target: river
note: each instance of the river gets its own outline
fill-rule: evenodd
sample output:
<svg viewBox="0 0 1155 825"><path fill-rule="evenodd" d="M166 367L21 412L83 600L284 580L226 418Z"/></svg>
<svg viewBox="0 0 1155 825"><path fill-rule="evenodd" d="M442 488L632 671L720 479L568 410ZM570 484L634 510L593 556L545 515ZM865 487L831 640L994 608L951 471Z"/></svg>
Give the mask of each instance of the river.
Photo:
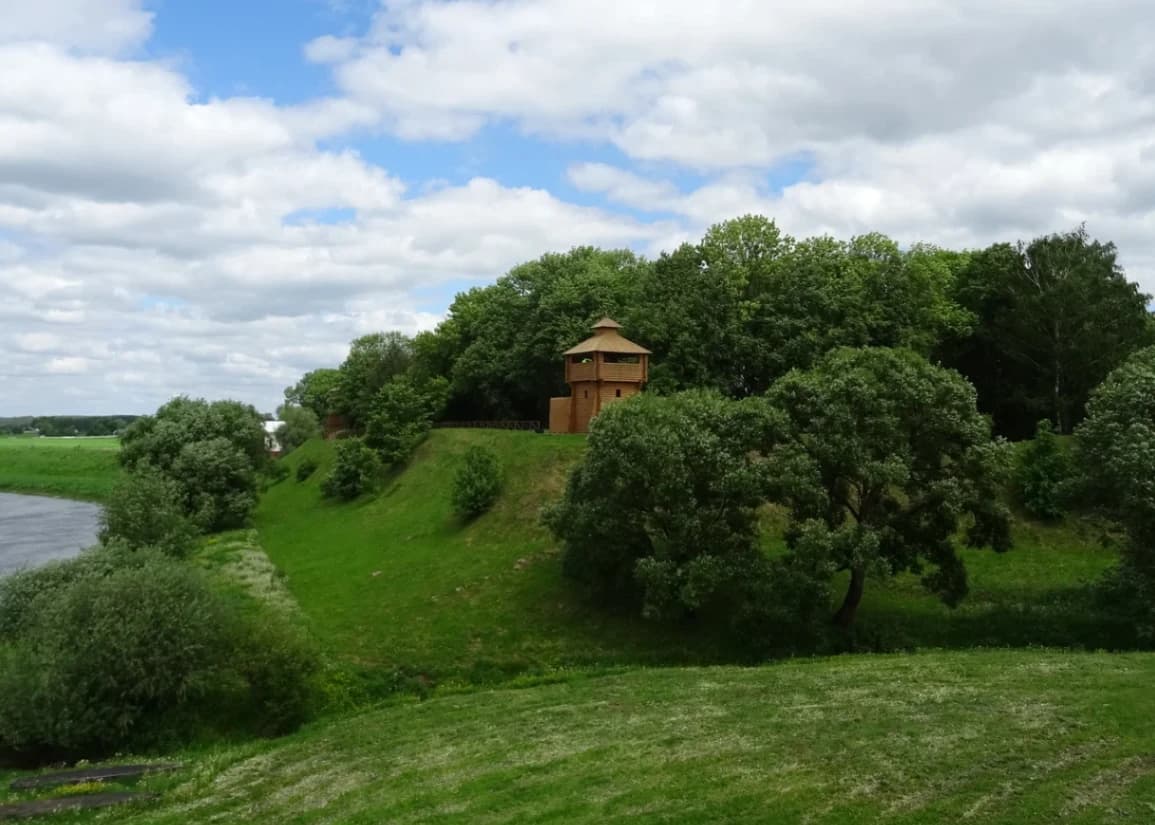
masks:
<svg viewBox="0 0 1155 825"><path fill-rule="evenodd" d="M96 543L101 507L95 504L57 498L0 493L0 576L52 560L71 557Z"/></svg>

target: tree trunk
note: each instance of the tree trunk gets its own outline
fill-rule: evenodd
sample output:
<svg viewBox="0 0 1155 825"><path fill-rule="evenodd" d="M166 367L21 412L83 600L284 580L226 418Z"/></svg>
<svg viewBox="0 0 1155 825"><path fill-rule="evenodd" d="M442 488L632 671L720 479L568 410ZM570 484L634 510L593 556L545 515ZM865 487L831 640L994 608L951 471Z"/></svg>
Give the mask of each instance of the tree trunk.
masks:
<svg viewBox="0 0 1155 825"><path fill-rule="evenodd" d="M847 629L854 621L858 607L863 595L865 580L865 569L861 567L851 568L851 579L843 603L835 615L834 620L837 625Z"/></svg>

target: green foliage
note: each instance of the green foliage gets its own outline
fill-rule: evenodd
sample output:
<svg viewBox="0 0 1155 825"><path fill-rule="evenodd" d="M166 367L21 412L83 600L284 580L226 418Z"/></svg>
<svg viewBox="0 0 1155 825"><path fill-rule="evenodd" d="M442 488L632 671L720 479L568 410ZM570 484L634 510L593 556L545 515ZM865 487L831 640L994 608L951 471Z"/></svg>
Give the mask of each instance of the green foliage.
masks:
<svg viewBox="0 0 1155 825"><path fill-rule="evenodd" d="M262 482L261 490L263 491L269 486L276 484L290 477L291 471L287 465L283 461L275 460L266 464L263 470L261 478Z"/></svg>
<svg viewBox="0 0 1155 825"><path fill-rule="evenodd" d="M308 409L320 420L334 410L337 390L340 382L340 371L335 368L323 368L307 372L295 385L285 389L284 394L286 405Z"/></svg>
<svg viewBox="0 0 1155 825"><path fill-rule="evenodd" d="M275 437L281 448L282 456L287 455L307 441L321 434L321 426L318 416L309 407L294 406L285 404L278 409L278 418L284 423L276 430Z"/></svg>
<svg viewBox="0 0 1155 825"><path fill-rule="evenodd" d="M86 551L78 557L64 561L53 561L32 569L21 571L0 579L0 648L18 641L26 634L40 612L42 603L46 604L55 600L69 587L80 580L105 577L115 570L146 564L157 555L156 551L138 552L118 540Z"/></svg>
<svg viewBox="0 0 1155 825"><path fill-rule="evenodd" d="M102 576L83 575L48 598L39 597L26 632L7 648L4 666L0 668L0 753L26 759L104 753L147 731L161 735L170 722L166 717L206 696L220 676L220 666L229 659L226 614L210 589L186 566L156 557L142 565L113 570Z"/></svg>
<svg viewBox="0 0 1155 825"><path fill-rule="evenodd" d="M257 732L284 732L304 720L312 706L311 678L317 667L317 655L310 645L271 611L243 616L191 566L150 550L133 550L122 544L83 553L80 557L0 580L0 761L36 762L99 756L127 746L146 746L233 723ZM239 710L241 718L233 720L225 707Z"/></svg>
<svg viewBox="0 0 1155 825"><path fill-rule="evenodd" d="M132 473L151 467L182 486L185 511L202 530L215 531L239 526L245 523L255 505L258 485L257 474L269 462L263 420L253 407L232 401L210 402L179 397L162 406L154 416L144 416L131 425L122 440L121 462Z"/></svg>
<svg viewBox="0 0 1155 825"><path fill-rule="evenodd" d="M904 254L891 239L875 234L854 238L848 243L824 237L798 241L782 233L773 222L758 216L746 216L713 226L698 245L686 245L658 259L639 286L640 299L626 318L626 326L654 351L652 384L663 391L711 386L736 397L760 393L791 368L810 366L828 350L841 345L907 346L927 354L944 334L965 329L970 317L949 297L960 262L957 254L921 245Z"/></svg>
<svg viewBox="0 0 1155 825"><path fill-rule="evenodd" d="M628 250L601 250L582 246L563 254L550 254L515 267L489 287L472 289L457 296L435 335L422 336L419 362L425 370L450 377L452 415L470 418L515 418L544 420L548 414L548 398L565 392L560 353L589 334L590 325L604 315L619 313L629 305L645 263Z"/></svg>
<svg viewBox="0 0 1155 825"><path fill-rule="evenodd" d="M252 728L260 735L281 735L292 731L308 719L320 701L316 678L321 670L321 658L315 645L300 629L267 613L239 620L239 631L235 643L234 659L236 672L247 687L247 706L252 714Z"/></svg>
<svg viewBox="0 0 1155 825"><path fill-rule="evenodd" d="M309 479L315 473L318 468L318 463L312 459L305 459L298 464L296 470L295 475L297 482L303 482Z"/></svg>
<svg viewBox="0 0 1155 825"><path fill-rule="evenodd" d="M758 562L756 509L763 501L767 483L761 464L750 457L764 423L764 406L755 402L731 402L717 395L695 392L666 398L644 394L606 408L593 422L586 459L572 472L563 499L545 515L548 526L564 543L563 568L566 574L586 584L596 597L621 602L640 596L645 616L674 616L702 609L733 592L734 585L750 575Z"/></svg>
<svg viewBox="0 0 1155 825"><path fill-rule="evenodd" d="M787 537L797 553L804 525L818 520L831 534L823 544L837 568L851 571L851 579L838 619L847 626L853 621L868 572L885 577L904 570L919 571L926 562L934 568L922 578L925 585L949 604L956 604L967 592L966 571L952 541L965 515L972 519L966 541L972 546L989 545L1002 552L1010 547L1009 516L999 497L1009 467L1007 445L991 440L989 423L976 411L974 389L956 373L934 366L912 351L868 348L835 350L810 371L794 371L775 384L767 396L773 415L768 456L774 499L790 508L792 525Z"/></svg>
<svg viewBox="0 0 1155 825"><path fill-rule="evenodd" d="M1153 342L1148 300L1118 265L1115 244L1096 241L1081 227L1071 232L1037 238L1028 244L997 244L971 256L970 262L959 274L956 299L978 318L971 334L949 342L943 349L946 361L967 376L978 389L981 409L993 415L998 431L1013 438L1027 437L1039 419L1046 416L1065 435L1082 419L1090 392L1133 351Z"/></svg>
<svg viewBox="0 0 1155 825"><path fill-rule="evenodd" d="M448 387L446 380L441 378L421 383L408 375L396 377L383 386L373 401L365 433L365 443L375 450L386 465L400 464L407 460L431 429L433 420L444 405Z"/></svg>
<svg viewBox="0 0 1155 825"><path fill-rule="evenodd" d="M1127 533L1119 579L1135 581L1128 587L1115 588L1120 592L1129 592L1132 598L1126 602L1135 614L1135 621L1147 629L1149 639L1155 637L1155 601L1150 598L1155 591L1155 423L1155 346L1136 353L1111 373L1093 395L1088 406L1088 417L1075 433L1076 460L1081 473L1080 487L1085 502L1118 521Z"/></svg>
<svg viewBox="0 0 1155 825"><path fill-rule="evenodd" d="M266 439L262 418L253 407L233 401L214 401L178 397L159 408L155 415L141 417L134 422L122 438L121 463L131 470L145 463L166 472L171 469L187 444L215 439L224 439L245 457L253 468L259 468L267 459Z"/></svg>
<svg viewBox="0 0 1155 825"><path fill-rule="evenodd" d="M199 530L186 513L183 486L147 465L126 476L117 486L103 508L101 523L100 541L106 544L117 540L135 551L149 546L173 557L186 557L195 546Z"/></svg>
<svg viewBox="0 0 1155 825"><path fill-rule="evenodd" d="M353 428L359 430L365 427L371 415L376 397L383 387L395 378L407 372L413 360L413 345L411 339L398 332L367 334L353 341L348 356L340 367L336 386L329 399L334 411L344 415Z"/></svg>
<svg viewBox="0 0 1155 825"><path fill-rule="evenodd" d="M1026 510L1035 517L1052 520L1060 518L1066 510L1066 501L1069 486L1073 473L1069 452L1056 434L1050 421L1044 419L1038 423L1034 439L1023 446L1018 455L1014 475L1014 487L1017 498Z"/></svg>
<svg viewBox="0 0 1155 825"><path fill-rule="evenodd" d="M489 510L500 494L502 481L500 463L497 455L493 450L476 444L466 451L463 462L455 474L453 482L452 501L454 512L461 518L467 520L475 518Z"/></svg>
<svg viewBox="0 0 1155 825"><path fill-rule="evenodd" d="M257 476L247 456L227 438L219 437L207 440L185 443L170 469L171 478L178 479L183 487L186 512L203 531L212 532L244 526L256 504Z"/></svg>
<svg viewBox="0 0 1155 825"><path fill-rule="evenodd" d="M350 500L357 498L373 486L381 470L381 464L377 453L360 438L341 439L337 444L336 457L332 469L323 481L321 487L324 497Z"/></svg>

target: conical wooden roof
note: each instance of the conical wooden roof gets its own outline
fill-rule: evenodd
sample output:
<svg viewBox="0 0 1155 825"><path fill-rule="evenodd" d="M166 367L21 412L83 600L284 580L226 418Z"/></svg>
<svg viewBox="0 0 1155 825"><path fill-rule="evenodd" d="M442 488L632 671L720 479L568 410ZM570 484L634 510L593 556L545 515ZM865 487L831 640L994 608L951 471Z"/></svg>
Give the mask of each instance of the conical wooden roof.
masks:
<svg viewBox="0 0 1155 825"><path fill-rule="evenodd" d="M596 334L562 353L567 356L598 352L604 352L618 354L652 354L649 350L623 337L617 330L623 328L615 321L607 317L597 322L593 327Z"/></svg>

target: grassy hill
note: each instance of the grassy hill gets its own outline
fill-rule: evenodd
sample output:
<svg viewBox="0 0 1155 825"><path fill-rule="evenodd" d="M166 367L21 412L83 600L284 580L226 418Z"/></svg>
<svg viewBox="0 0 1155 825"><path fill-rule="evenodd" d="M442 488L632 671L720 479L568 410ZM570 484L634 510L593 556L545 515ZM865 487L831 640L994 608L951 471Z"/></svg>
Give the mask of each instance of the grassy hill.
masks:
<svg viewBox="0 0 1155 825"><path fill-rule="evenodd" d="M121 471L118 462L119 441L115 438L48 438L0 437L0 491L35 493L98 501L107 497L118 480Z"/></svg>
<svg viewBox="0 0 1155 825"><path fill-rule="evenodd" d="M330 823L695 822L830 823L1065 822L1076 824L1153 821L1155 803L1155 656L1002 651L834 658L761 667L645 670L527 687L440 695L424 702L402 702L344 719L317 724L287 739L189 755L183 772L143 783L163 797L146 807L71 820L165 825L192 822Z"/></svg>
<svg viewBox="0 0 1155 825"><path fill-rule="evenodd" d="M710 628L658 626L591 607L562 579L557 546L537 522L541 506L561 493L565 475L584 449L583 438L500 431L436 430L405 470L392 476L378 495L347 504L323 501L317 488L332 460L332 443L311 442L286 460L294 468L303 460L317 461L320 469L305 483L291 477L268 490L255 519L264 548L287 577L288 585L329 651L344 660L373 667L398 665L437 675L462 675L471 681L536 667L630 664L693 664L741 661ZM972 591L962 606L952 611L924 591L915 576L869 582L856 633L845 644L866 650L1035 644L1100 648L1119 646L1120 628L1107 626L1086 604L1086 586L1113 562L1116 554L1076 524L1055 528L1022 521L1015 527L1017 548L1004 556L985 551L965 551ZM460 524L452 516L448 499L453 475L467 446L490 445L501 457L508 483L496 508L473 524ZM773 514L768 514L769 544L778 544Z"/></svg>
<svg viewBox="0 0 1155 825"><path fill-rule="evenodd" d="M311 442L286 459L293 468L303 460L317 461L320 467L306 483L291 477L268 490L254 519L267 554L287 576L288 585L328 650L348 660L370 666L401 666L438 675L463 674L474 681L539 666L578 665L631 662L691 662L724 658L707 632L684 633L593 610L560 580L558 549L537 521L541 506L561 493L566 473L584 449L584 438L501 431L435 430L405 470L390 477L380 494L347 504L322 500L318 487L332 461L332 443ZM484 443L498 452L506 475L504 493L492 511L471 524L460 524L452 514L449 499L453 475L467 446Z"/></svg>

